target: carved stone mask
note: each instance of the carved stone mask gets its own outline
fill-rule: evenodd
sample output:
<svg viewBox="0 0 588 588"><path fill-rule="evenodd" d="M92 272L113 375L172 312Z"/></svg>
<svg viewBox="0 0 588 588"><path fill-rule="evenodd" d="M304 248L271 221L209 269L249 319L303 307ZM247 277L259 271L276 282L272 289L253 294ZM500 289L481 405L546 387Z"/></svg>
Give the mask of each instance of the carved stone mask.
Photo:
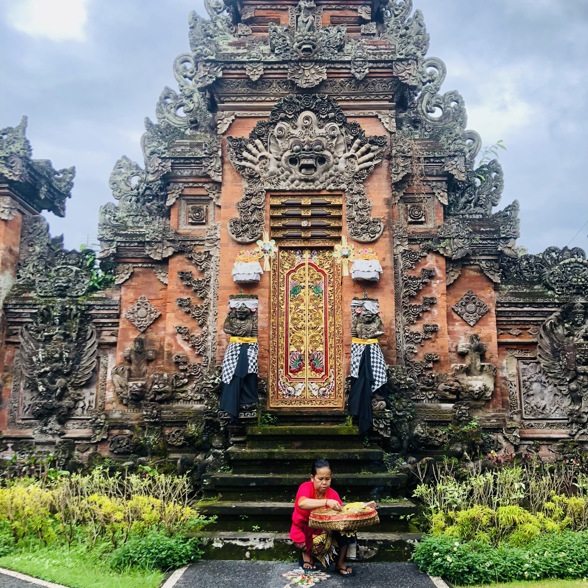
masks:
<svg viewBox="0 0 588 588"><path fill-rule="evenodd" d="M238 319L243 320L247 319L250 316L251 312L246 305L242 304L235 309L235 315Z"/></svg>
<svg viewBox="0 0 588 588"><path fill-rule="evenodd" d="M345 140L340 127L335 123L328 123L323 126L319 124L316 115L309 111L302 112L295 124L284 122L278 123L269 137L269 151L275 160L279 161L284 171L290 178L306 182L314 182L327 176L345 151Z"/></svg>
<svg viewBox="0 0 588 588"><path fill-rule="evenodd" d="M319 178L325 170L331 167L333 163L333 156L328 152L322 139L309 140L305 141L297 139L292 141L290 148L282 155L282 164L301 180L313 181Z"/></svg>

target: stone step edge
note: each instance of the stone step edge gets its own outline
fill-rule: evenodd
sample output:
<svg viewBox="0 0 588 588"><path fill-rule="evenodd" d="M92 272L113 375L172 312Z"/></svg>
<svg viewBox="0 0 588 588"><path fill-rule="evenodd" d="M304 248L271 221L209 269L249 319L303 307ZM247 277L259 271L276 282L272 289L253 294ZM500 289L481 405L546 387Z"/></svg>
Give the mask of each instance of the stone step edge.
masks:
<svg viewBox="0 0 588 588"><path fill-rule="evenodd" d="M201 513L224 514L254 514L258 511L262 511L273 510L275 514L279 515L286 514L290 515L293 508L293 502L272 502L250 501L203 501L203 504L196 504L196 509ZM420 509L417 505L409 500L403 501L394 502L378 503L378 513L382 516L391 516L400 511L404 514L415 513Z"/></svg>
<svg viewBox="0 0 588 588"><path fill-rule="evenodd" d="M279 457L286 459L307 461L313 457L324 455L325 450L320 448L318 449L303 448L295 449L255 448L244 448L232 446L226 452L232 460L239 459L263 459L268 458L275 459ZM382 460L384 453L382 449L357 448L346 448L337 450L337 455L329 460L335 462L357 457L365 459Z"/></svg>
<svg viewBox="0 0 588 588"><path fill-rule="evenodd" d="M252 437L265 436L271 437L276 436L283 436L287 437L291 434L322 437L325 436L341 436L345 437L350 436L356 437L360 440L364 440L359 435L358 428L353 426L335 425L324 425L320 427L305 425L277 425L266 427L247 427L247 435Z"/></svg>
<svg viewBox="0 0 588 588"><path fill-rule="evenodd" d="M260 532L216 531L203 531L198 533L198 537L205 541L219 541L236 542L243 545L248 544L268 545L259 549L266 548L271 548L271 544L275 542L290 542L289 534L282 532ZM358 531L357 534L358 541L387 541L394 542L398 541L417 542L423 537L423 533L375 532Z"/></svg>
<svg viewBox="0 0 588 588"><path fill-rule="evenodd" d="M308 476L304 474L279 474L275 473L257 474L243 474L214 473L203 476L203 481L205 484L211 481L228 484L232 486L258 487L275 486L295 486L308 479ZM352 485L373 486L394 484L398 486L406 482L407 474L395 474L383 472L381 473L343 473L337 474L337 486Z"/></svg>

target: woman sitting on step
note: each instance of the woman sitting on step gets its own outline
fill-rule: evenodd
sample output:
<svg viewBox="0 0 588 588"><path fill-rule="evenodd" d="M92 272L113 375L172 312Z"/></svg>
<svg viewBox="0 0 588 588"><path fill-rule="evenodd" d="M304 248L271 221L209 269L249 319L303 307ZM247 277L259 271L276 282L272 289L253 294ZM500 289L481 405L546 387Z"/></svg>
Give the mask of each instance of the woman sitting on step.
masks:
<svg viewBox="0 0 588 588"><path fill-rule="evenodd" d="M353 575L353 570L345 564L345 559L349 545L355 541L355 533L343 533L310 528L308 523L311 511L318 508L326 507L339 512L342 508L342 502L337 492L331 488L331 470L329 462L324 459L317 459L312 466L310 480L301 484L296 495L290 533L290 538L298 549L303 550L298 564L306 571L316 570L318 566L314 565L314 557L326 570L335 560L336 564L336 571L343 576Z"/></svg>

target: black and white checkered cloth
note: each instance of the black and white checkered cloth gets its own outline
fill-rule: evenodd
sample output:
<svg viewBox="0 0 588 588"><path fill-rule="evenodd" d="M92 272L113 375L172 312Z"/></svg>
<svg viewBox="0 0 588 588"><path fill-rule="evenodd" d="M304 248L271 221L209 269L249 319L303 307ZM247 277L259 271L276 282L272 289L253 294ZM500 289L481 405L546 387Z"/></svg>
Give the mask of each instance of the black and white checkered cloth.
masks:
<svg viewBox="0 0 588 588"><path fill-rule="evenodd" d="M374 392L386 383L387 379L387 372L386 365L382 351L378 344L363 344L351 343L351 362L350 375L355 378L359 377L359 368L363 351L370 353L371 365L374 381L372 385L372 392Z"/></svg>
<svg viewBox="0 0 588 588"><path fill-rule="evenodd" d="M237 366L242 343L229 343L224 356L222 366L222 372L221 379L223 383L228 384L231 382ZM248 361L248 373L258 373L258 353L259 347L258 343L249 343L247 351Z"/></svg>

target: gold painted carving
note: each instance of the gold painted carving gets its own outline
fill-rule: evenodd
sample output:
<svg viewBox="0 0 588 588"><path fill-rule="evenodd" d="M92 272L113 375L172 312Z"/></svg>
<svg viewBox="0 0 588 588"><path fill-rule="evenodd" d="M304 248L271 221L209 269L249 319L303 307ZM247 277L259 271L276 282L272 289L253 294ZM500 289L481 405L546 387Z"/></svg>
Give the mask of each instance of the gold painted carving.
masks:
<svg viewBox="0 0 588 588"><path fill-rule="evenodd" d="M280 249L272 269L272 305L270 351L270 408L307 408L324 407L343 410L342 336L341 309L341 284L340 267L334 263L332 248L308 249Z"/></svg>

